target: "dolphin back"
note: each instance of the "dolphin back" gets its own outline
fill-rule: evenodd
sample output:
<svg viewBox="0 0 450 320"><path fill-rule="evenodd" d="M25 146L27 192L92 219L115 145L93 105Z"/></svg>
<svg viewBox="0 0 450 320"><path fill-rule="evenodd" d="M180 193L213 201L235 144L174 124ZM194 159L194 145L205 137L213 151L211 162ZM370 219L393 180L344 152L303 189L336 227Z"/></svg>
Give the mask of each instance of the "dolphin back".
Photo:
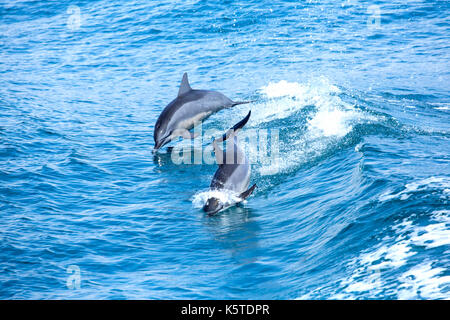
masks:
<svg viewBox="0 0 450 320"><path fill-rule="evenodd" d="M236 133L243 128L250 118L251 110L247 115L247 116L232 127L220 138L214 141L214 149L219 166L211 182L210 189L226 189L241 193L247 189L249 184L251 169L247 158L244 152L239 148ZM217 147L217 142L224 141L226 140L231 140L224 151Z"/></svg>

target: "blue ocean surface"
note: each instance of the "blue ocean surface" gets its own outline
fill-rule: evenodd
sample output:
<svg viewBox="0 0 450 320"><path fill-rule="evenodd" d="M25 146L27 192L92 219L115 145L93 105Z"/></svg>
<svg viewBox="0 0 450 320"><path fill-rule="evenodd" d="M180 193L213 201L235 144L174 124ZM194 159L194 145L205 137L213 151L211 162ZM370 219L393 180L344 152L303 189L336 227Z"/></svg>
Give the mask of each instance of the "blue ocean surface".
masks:
<svg viewBox="0 0 450 320"><path fill-rule="evenodd" d="M450 2L442 0L388 1L343 0L280 1L140 0L59 1L1 0L0 9L0 299L450 299ZM276 132L279 137L277 161L253 163L251 181L259 186L247 202L209 217L201 209L202 195L208 188L217 164L174 164L170 148L152 154L154 123L165 106L176 97L183 72L188 72L192 88L218 90L235 101L251 100L255 102L220 111L203 122L203 129L220 134L244 117L250 109L253 113L243 132ZM212 137L204 135L199 145L208 146ZM250 143L245 149L250 156L256 151ZM190 142L176 141L167 146L171 147Z"/></svg>

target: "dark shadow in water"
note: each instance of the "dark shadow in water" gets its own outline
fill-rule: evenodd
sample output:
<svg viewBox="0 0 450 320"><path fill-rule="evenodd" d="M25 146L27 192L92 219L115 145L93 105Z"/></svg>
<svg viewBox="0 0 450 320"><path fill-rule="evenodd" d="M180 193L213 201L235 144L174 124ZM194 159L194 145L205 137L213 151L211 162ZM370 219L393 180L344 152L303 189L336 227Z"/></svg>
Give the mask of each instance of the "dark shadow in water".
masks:
<svg viewBox="0 0 450 320"><path fill-rule="evenodd" d="M209 216L205 215L204 220L204 224L207 230L212 234L213 238L218 244L231 254L239 263L244 264L255 262L259 256L259 236L260 228L255 215L251 208L247 208L240 204L240 205L229 208L221 212L215 216Z"/></svg>

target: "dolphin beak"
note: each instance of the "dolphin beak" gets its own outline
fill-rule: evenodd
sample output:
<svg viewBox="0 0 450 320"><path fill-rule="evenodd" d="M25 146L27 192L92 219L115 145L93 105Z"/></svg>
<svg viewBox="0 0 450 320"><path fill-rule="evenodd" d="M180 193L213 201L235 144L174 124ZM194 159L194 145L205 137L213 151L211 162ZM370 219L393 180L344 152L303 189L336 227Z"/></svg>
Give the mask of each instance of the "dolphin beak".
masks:
<svg viewBox="0 0 450 320"><path fill-rule="evenodd" d="M170 136L167 136L161 139L156 142L154 147L153 152L155 152L161 148L163 146L169 142L170 142Z"/></svg>
<svg viewBox="0 0 450 320"><path fill-rule="evenodd" d="M162 144L159 140L157 143L156 141L154 148L153 147L153 152L155 152L159 150L161 148Z"/></svg>

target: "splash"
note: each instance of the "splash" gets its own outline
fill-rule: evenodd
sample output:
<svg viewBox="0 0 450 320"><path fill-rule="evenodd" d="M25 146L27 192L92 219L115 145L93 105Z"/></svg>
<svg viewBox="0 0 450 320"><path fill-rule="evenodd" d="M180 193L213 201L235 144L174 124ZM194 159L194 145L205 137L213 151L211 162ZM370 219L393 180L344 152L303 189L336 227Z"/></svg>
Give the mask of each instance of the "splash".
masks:
<svg viewBox="0 0 450 320"><path fill-rule="evenodd" d="M338 137L342 137L349 133L353 128L350 123L359 116L357 112L353 111L345 111L338 109L332 109L328 110L322 110L317 113L308 123L310 127L310 130L319 130L321 134L325 137L335 136Z"/></svg>
<svg viewBox="0 0 450 320"><path fill-rule="evenodd" d="M290 172L299 166L320 156L330 149L335 147L347 134L351 133L356 124L376 122L378 118L367 113L344 101L340 98L341 90L326 78L322 77L305 83L291 82L284 80L277 82L272 82L260 89L263 99L253 109L257 111L252 114L251 126L278 128L280 131L279 158L267 165L258 166L257 171L263 176ZM251 146L248 149L251 155L256 152L255 148ZM283 121L280 127L279 121Z"/></svg>
<svg viewBox="0 0 450 320"><path fill-rule="evenodd" d="M236 204L243 201L237 194L232 191L228 190L210 190L201 192L195 194L192 199L193 206L196 208L202 208L206 202L209 198L214 197L220 200L224 207L228 207Z"/></svg>
<svg viewBox="0 0 450 320"><path fill-rule="evenodd" d="M395 199L402 200L406 200L415 193L427 190L438 189L442 192L441 198L448 198L450 195L450 179L446 177L432 177L434 176L428 178L417 181L415 181L405 184L404 189L397 193L390 191L385 192L379 197L379 201L383 202L390 201Z"/></svg>
<svg viewBox="0 0 450 320"><path fill-rule="evenodd" d="M306 83L288 82L284 80L274 83L272 82L259 89L264 99L255 109L258 110L253 116L252 122L257 124L264 123L277 119L284 119L301 110L308 106L314 105L319 109L327 109L333 106L344 105L344 102L336 95L342 92L335 86L330 83L328 79L324 78L320 78Z"/></svg>

